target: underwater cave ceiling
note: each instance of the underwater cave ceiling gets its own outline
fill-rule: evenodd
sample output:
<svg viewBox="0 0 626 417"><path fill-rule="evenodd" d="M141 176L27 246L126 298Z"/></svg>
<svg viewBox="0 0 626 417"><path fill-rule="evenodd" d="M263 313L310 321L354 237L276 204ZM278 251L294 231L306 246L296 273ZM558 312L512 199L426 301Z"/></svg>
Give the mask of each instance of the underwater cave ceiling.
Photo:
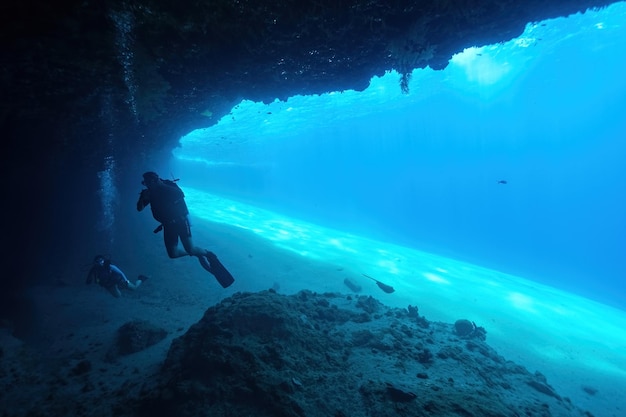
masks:
<svg viewBox="0 0 626 417"><path fill-rule="evenodd" d="M250 0L178 1L147 0L94 2L86 0L53 2L37 0L29 2L15 2L1 6L3 14L2 115L3 132L9 136L11 149L30 156L32 149L71 151L86 158L97 157L108 136L122 137L128 153L157 143L162 147L173 147L180 136L193 129L211 125L243 98L268 102L294 95L366 88L371 77L394 68L403 74L419 67L445 68L450 57L466 47L506 41L520 34L528 22L561 16L612 3L600 0L507 0L489 1L467 0L380 0L254 1Z"/></svg>

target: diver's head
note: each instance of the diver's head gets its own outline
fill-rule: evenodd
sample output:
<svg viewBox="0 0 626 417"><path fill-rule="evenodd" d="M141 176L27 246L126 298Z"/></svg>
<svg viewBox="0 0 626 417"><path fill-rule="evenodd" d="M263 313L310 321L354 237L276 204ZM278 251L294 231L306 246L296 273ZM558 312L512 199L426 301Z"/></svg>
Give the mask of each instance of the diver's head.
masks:
<svg viewBox="0 0 626 417"><path fill-rule="evenodd" d="M101 255L96 255L93 262L95 266L104 266L105 260L105 258Z"/></svg>
<svg viewBox="0 0 626 417"><path fill-rule="evenodd" d="M157 173L150 171L143 173L143 178L142 185L149 187L157 184L159 180L159 177Z"/></svg>

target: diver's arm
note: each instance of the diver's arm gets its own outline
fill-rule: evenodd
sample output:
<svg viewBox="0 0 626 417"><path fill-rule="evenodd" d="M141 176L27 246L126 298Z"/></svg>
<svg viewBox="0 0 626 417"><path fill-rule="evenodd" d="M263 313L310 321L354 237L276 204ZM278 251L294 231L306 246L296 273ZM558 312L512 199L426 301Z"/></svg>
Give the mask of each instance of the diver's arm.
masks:
<svg viewBox="0 0 626 417"><path fill-rule="evenodd" d="M139 198L137 202L137 211L141 211L147 206L150 204L149 194L149 190L147 189L143 189L140 194Z"/></svg>

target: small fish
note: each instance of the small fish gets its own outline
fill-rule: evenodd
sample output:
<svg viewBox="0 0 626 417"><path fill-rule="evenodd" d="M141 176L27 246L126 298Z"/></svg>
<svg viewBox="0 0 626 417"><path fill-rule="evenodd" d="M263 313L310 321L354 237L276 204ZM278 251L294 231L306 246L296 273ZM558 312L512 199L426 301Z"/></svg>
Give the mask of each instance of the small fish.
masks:
<svg viewBox="0 0 626 417"><path fill-rule="evenodd" d="M508 181L506 180L498 180L497 182L498 184L502 184L504 185L508 184Z"/></svg>
<svg viewBox="0 0 626 417"><path fill-rule="evenodd" d="M365 274L361 274L364 276L376 282L377 286L383 291L386 293L392 293L395 291L394 288L379 281Z"/></svg>

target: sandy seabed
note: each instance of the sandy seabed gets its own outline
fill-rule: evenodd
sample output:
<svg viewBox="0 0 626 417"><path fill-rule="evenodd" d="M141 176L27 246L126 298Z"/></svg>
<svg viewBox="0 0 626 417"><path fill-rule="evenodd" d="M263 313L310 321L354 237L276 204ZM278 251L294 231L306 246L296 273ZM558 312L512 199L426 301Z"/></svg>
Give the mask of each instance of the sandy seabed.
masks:
<svg viewBox="0 0 626 417"><path fill-rule="evenodd" d="M354 294L343 284L346 278L357 279L340 265L323 264L280 249L244 231L216 224L203 224L194 231L195 242L214 251L235 276L235 285L223 290L211 275L202 269L195 258L167 259L160 237L149 236L147 232L128 240L119 254L112 254L113 262L122 268L131 279L142 273L150 277L137 291L125 291L119 300L98 286L84 284L84 268L73 266L62 277L47 285L32 288L29 295L36 307L36 330L26 343L11 336L10 323L0 330L1 347L0 368L0 408L5 416L36 416L62 412L75 416L136 415L133 407L149 397L154 404L154 391L164 391L162 370L173 340L186 336L190 328L200 321L209 308L238 293L258 292L270 289L273 296L281 294L294 295L305 289L314 294L332 293L339 299L352 299L351 308L359 297L373 297L391 309L416 305L421 315L429 320L429 305L420 302L420 297L392 299L396 294L385 294L365 280L361 294ZM614 379L603 378L602 369L584 380L578 379L566 387L561 381L569 379L567 369L534 368L541 361L525 360L524 354L517 355L510 345L495 343L494 357L500 355L528 369L530 376L537 371L547 376L546 386L556 397L526 384L525 394L529 403L559 401L575 415L583 415L581 409L599 417L621 416L626 407ZM166 331L166 336L155 344L135 353L110 357L120 326L136 320L148 322ZM391 375L373 375L368 370L368 382L359 388L374 411L371 398L385 394L384 401L390 401L389 383ZM451 343L463 347L468 343L453 334L453 322L432 324L448 330L438 337L442 343ZM300 376L293 375L281 392L282 396L302 397ZM452 379L450 375L437 375L434 367L422 364L430 382ZM434 408L419 415L479 415ZM413 393L421 379L414 378L414 382L400 384L401 392ZM283 415L314 415L295 406ZM532 412L528 415L566 415L553 407L541 414ZM407 401L390 402L407 416ZM363 345L369 352L380 353L381 349L366 341ZM489 323L476 323L487 330L487 344L491 345ZM597 381L607 380L605 387ZM85 260L93 257L85 252ZM481 384L477 392L487 388ZM355 356L364 355L361 349Z"/></svg>

